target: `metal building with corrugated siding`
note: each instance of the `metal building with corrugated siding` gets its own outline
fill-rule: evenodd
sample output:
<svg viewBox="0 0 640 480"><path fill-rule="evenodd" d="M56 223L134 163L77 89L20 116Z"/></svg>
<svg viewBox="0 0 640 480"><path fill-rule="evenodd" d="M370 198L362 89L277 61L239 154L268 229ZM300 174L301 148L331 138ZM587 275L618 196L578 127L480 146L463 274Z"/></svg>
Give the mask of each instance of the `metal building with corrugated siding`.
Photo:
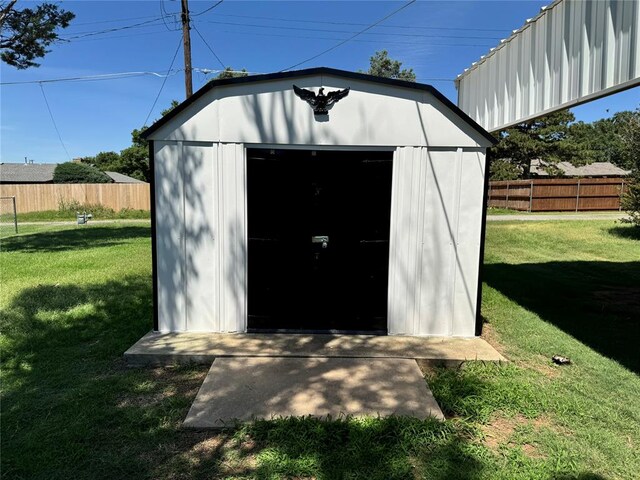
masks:
<svg viewBox="0 0 640 480"><path fill-rule="evenodd" d="M475 336L481 329L479 307L487 165L484 152L495 140L432 86L325 68L314 69L212 81L146 131L153 168L153 247L155 311L154 330L164 332L331 331L399 335Z"/></svg>

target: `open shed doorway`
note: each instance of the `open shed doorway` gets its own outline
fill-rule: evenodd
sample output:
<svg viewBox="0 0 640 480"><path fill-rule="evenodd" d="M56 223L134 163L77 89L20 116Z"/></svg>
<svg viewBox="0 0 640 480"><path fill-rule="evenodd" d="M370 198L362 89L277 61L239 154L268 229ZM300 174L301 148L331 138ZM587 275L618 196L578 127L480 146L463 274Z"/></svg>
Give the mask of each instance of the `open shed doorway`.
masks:
<svg viewBox="0 0 640 480"><path fill-rule="evenodd" d="M247 149L248 294L248 331L295 331L387 333L387 304L393 151L352 151Z"/></svg>

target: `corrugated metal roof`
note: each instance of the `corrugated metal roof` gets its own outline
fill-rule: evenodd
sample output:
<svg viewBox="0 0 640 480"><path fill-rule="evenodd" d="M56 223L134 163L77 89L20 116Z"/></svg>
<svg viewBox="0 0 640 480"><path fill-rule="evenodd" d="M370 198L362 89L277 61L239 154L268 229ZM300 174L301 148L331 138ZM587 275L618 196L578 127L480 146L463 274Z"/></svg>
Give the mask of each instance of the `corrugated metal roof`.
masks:
<svg viewBox="0 0 640 480"><path fill-rule="evenodd" d="M558 168L563 172L564 176L575 177L595 177L618 176L625 176L630 174L631 172L620 168L609 162L596 162L586 165L577 167L568 162L560 162L553 165ZM551 176L544 169L545 163L538 159L536 159L531 162L530 174L540 176Z"/></svg>
<svg viewBox="0 0 640 480"><path fill-rule="evenodd" d="M117 172L113 172L105 171L104 173L110 177L115 183L147 183L145 182L126 175Z"/></svg>
<svg viewBox="0 0 640 480"><path fill-rule="evenodd" d="M36 164L14 163L0 163L0 183L47 183L53 181L53 174L57 164Z"/></svg>
<svg viewBox="0 0 640 480"><path fill-rule="evenodd" d="M556 0L505 39L457 77L458 107L489 131L495 131L564 108L571 107L619 91L640 85L640 2L619 0L579 1Z"/></svg>

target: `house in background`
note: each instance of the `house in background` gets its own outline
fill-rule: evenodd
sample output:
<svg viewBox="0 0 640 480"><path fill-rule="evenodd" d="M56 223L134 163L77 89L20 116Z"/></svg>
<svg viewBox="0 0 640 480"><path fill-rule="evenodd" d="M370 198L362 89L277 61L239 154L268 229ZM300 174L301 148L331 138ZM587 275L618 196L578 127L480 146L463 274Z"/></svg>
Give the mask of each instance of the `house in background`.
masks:
<svg viewBox="0 0 640 480"><path fill-rule="evenodd" d="M0 183L5 184L32 184L53 183L53 174L57 164L12 163L0 163Z"/></svg>
<svg viewBox="0 0 640 480"><path fill-rule="evenodd" d="M568 177L597 178L618 178L627 176L632 172L623 169L609 162L596 162L586 165L577 167L568 162L561 162L551 165L554 169L556 168L562 172L561 177ZM530 173L533 177L544 178L557 177L557 175L550 174L546 169L548 165L543 161L539 159L535 159L531 161Z"/></svg>
<svg viewBox="0 0 640 480"><path fill-rule="evenodd" d="M104 173L112 179L114 183L148 183L126 175L116 172L105 171Z"/></svg>
<svg viewBox="0 0 640 480"><path fill-rule="evenodd" d="M38 164L37 163L0 163L0 184L42 184L53 183L54 170L58 164L51 163L47 164ZM115 172L103 172L113 180L113 183L147 183L137 179Z"/></svg>

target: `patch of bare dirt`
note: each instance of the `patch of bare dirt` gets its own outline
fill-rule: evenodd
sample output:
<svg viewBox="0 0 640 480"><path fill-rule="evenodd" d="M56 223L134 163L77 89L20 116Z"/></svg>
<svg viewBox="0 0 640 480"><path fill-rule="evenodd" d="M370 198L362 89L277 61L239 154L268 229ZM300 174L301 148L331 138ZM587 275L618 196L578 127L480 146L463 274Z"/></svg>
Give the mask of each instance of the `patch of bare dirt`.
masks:
<svg viewBox="0 0 640 480"><path fill-rule="evenodd" d="M556 365L552 363L550 359L542 355L538 355L531 361L524 362L526 366L548 378L554 378L558 377L561 373L561 367Z"/></svg>
<svg viewBox="0 0 640 480"><path fill-rule="evenodd" d="M482 332L481 337L494 348L503 356L506 358L508 358L505 352L505 349L498 339L498 336L492 324L488 322L485 322L482 327Z"/></svg>
<svg viewBox="0 0 640 480"><path fill-rule="evenodd" d="M543 429L550 429L566 435L571 433L556 425L549 419L543 416L533 419L528 419L520 415L512 417L505 417L501 416L493 418L487 425L482 426L482 430L484 437L483 442L487 447L493 451L498 451L501 446L508 446L512 447L520 445L523 451L529 458L540 459L545 458L545 455L541 453L536 445L527 442L521 443L514 440L514 434L519 427L530 428L536 433Z"/></svg>

